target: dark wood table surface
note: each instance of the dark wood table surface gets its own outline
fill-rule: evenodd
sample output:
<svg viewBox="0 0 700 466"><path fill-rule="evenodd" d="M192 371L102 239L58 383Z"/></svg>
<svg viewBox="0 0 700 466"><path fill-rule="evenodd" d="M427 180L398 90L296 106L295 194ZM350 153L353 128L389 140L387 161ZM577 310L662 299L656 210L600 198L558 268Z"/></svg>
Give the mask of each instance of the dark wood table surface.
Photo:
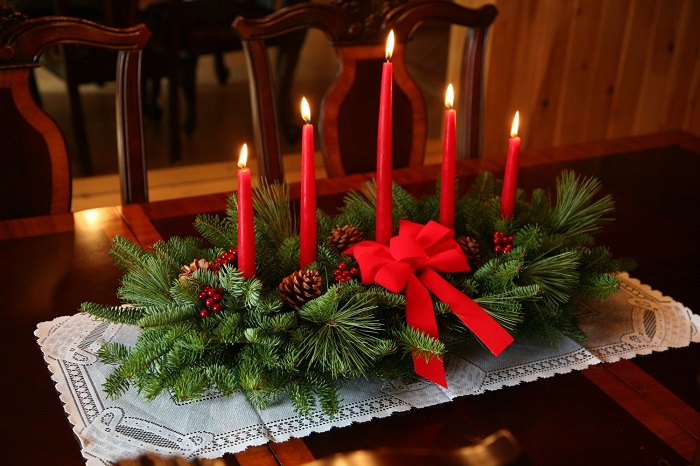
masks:
<svg viewBox="0 0 700 466"><path fill-rule="evenodd" d="M422 409L285 442L259 446L224 458L226 464L255 465L296 465L337 453L364 449L414 447L458 448L473 443L502 428L510 429L533 465L615 464L620 465L687 465L693 461L700 434L700 345L696 345L591 368ZM146 245L171 236L195 234L191 223L198 212L223 212L229 193L136 205L103 208L69 214L0 222L0 255L5 272L2 279L3 329L0 341L3 362L2 389L2 465L78 465L84 462L33 334L37 323L75 313L82 301L117 303L116 292L121 275L107 255L111 238L118 233ZM639 267L630 274L700 313L699 284L700 138L686 133L673 132L522 153L519 185L524 188L553 187L556 176L565 168L602 179L605 191L615 196L618 221L606 228L599 241L610 246L615 256L636 258ZM361 185L371 174L318 181L319 207L331 210L337 207L344 193ZM394 179L416 195L433 191L441 167L396 170ZM465 187L482 170L502 172L503 160L498 158L459 161L458 173ZM298 195L298 185L292 185L293 195Z"/></svg>

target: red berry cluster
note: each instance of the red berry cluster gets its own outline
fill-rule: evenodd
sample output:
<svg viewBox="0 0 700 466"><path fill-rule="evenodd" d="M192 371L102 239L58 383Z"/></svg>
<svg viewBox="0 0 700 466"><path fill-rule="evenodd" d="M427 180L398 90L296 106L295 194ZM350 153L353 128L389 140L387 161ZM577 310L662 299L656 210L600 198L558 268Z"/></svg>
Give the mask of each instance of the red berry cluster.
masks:
<svg viewBox="0 0 700 466"><path fill-rule="evenodd" d="M232 265L237 266L237 248L231 246L227 251L223 252L223 253L213 261L220 266L227 265Z"/></svg>
<svg viewBox="0 0 700 466"><path fill-rule="evenodd" d="M359 271L356 267L348 268L347 263L343 262L338 264L337 268L334 272L334 278L336 282L341 283L347 282L359 276Z"/></svg>
<svg viewBox="0 0 700 466"><path fill-rule="evenodd" d="M494 251L498 254L504 254L510 252L513 248L514 236L508 236L502 231L496 231L493 235Z"/></svg>
<svg viewBox="0 0 700 466"><path fill-rule="evenodd" d="M206 318L209 314L209 312L217 313L222 310L221 300L222 300L224 291L223 288L214 288L205 284L197 296L203 302L204 306L200 312L200 318Z"/></svg>

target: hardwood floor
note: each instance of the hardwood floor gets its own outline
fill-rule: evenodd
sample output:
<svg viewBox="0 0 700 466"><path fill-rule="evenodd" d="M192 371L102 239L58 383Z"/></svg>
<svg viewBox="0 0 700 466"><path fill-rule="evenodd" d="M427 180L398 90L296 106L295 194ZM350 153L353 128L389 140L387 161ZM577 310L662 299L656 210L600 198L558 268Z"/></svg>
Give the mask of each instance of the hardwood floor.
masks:
<svg viewBox="0 0 700 466"><path fill-rule="evenodd" d="M241 53L230 53L225 58L231 75L226 85L220 85L214 77L212 60L206 57L201 59L197 71L197 127L191 135L182 134L182 160L175 165L169 165L166 141L167 132L165 115L158 121L146 118L144 122L148 169L150 200L170 199L198 194L233 191L237 188L236 163L241 144L248 141L249 146L253 140L248 86L244 58ZM80 88L95 176L74 178L72 210L76 210L119 204L119 185L117 163L113 83L102 86L86 85ZM65 83L47 71L38 69L37 80L44 107L56 120L66 136L70 152L74 151ZM333 60L316 56L314 61L325 65L313 68L313 73L300 67L297 73L295 94L311 96L310 101L321 102L320 89L325 89L335 70ZM285 144L284 164L288 182L299 180L300 148L298 144ZM439 163L441 141L429 140L425 163ZM317 178L327 177L322 157L317 153ZM258 169L253 149L250 164L255 176ZM313 47L305 47L306 53L324 53ZM306 59L302 56L300 64Z"/></svg>

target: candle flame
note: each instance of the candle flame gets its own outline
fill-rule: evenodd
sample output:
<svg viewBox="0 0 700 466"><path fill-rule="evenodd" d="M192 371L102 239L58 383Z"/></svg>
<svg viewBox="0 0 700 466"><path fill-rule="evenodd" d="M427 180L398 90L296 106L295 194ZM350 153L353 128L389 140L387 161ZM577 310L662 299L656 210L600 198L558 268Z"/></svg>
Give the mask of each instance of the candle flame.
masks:
<svg viewBox="0 0 700 466"><path fill-rule="evenodd" d="M449 84L447 88L445 100L445 104L448 109L452 109L454 105L454 92L452 84Z"/></svg>
<svg viewBox="0 0 700 466"><path fill-rule="evenodd" d="M301 111L302 119L307 123L311 122L310 121L310 108L308 103L305 97L303 97L301 103Z"/></svg>
<svg viewBox="0 0 700 466"><path fill-rule="evenodd" d="M510 137L515 137L518 135L519 123L519 113L520 112L516 111L513 121L513 122L510 135L512 136Z"/></svg>
<svg viewBox="0 0 700 466"><path fill-rule="evenodd" d="M391 60L393 52L394 46L394 31L390 30L387 40L385 56L387 61Z"/></svg>
<svg viewBox="0 0 700 466"><path fill-rule="evenodd" d="M238 161L238 167L241 168L245 168L246 166L248 154L247 144L244 143L241 149L241 150Z"/></svg>

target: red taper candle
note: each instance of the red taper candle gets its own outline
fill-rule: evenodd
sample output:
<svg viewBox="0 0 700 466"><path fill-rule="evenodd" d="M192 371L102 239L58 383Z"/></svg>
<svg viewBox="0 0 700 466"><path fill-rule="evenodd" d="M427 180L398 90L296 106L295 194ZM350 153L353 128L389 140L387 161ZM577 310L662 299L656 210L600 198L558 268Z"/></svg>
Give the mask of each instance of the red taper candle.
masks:
<svg viewBox="0 0 700 466"><path fill-rule="evenodd" d="M386 47L386 60L383 65L381 85L377 145L377 158L376 179L377 183L376 204L376 241L382 244L388 244L392 236L393 225L392 220L392 101L393 67L391 60L394 44L394 34L392 29L389 34Z"/></svg>
<svg viewBox="0 0 700 466"><path fill-rule="evenodd" d="M504 218L510 218L513 216L516 197L519 159L519 155L521 139L517 136L519 123L519 112L516 111L511 131L511 136L509 140L508 151L501 198L501 216Z"/></svg>
<svg viewBox="0 0 700 466"><path fill-rule="evenodd" d="M256 271L256 264L254 222L251 179L250 169L246 167L247 159L247 145L243 144L238 162L238 268L246 279L254 278Z"/></svg>
<svg viewBox="0 0 700 466"><path fill-rule="evenodd" d="M315 169L314 136L313 126L310 122L310 109L306 99L302 97L301 110L302 117L305 122L302 128L301 180L300 232L300 268L304 268L316 260L317 227L316 222L316 180Z"/></svg>
<svg viewBox="0 0 700 466"><path fill-rule="evenodd" d="M443 149L441 179L440 212L440 224L454 230L455 198L456 156L456 110L453 108L454 96L453 86L449 83L446 93L445 103L446 107L443 141Z"/></svg>

